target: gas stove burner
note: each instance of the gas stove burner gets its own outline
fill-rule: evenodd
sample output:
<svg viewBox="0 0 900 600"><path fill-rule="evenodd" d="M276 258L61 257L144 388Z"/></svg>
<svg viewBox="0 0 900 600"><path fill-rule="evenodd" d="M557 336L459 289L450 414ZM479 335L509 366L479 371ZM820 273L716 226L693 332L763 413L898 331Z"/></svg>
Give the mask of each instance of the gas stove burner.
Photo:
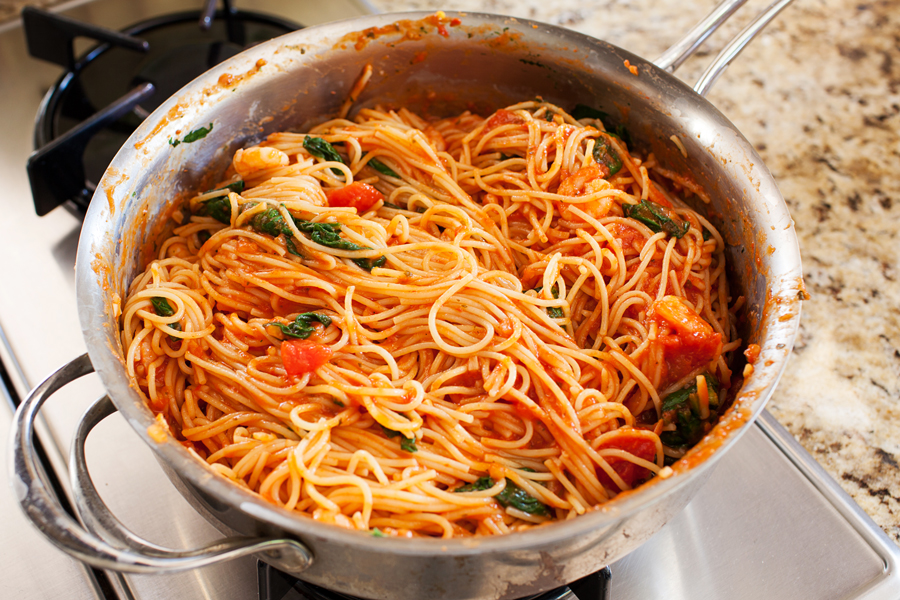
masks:
<svg viewBox="0 0 900 600"><path fill-rule="evenodd" d="M143 120L164 101L196 77L248 47L303 27L283 19L252 12L238 11L226 0L224 10L215 10L216 0L209 0L203 10L167 15L135 24L120 33L89 25L33 8L23 9L23 19L29 50L32 56L60 64L68 69L44 98L37 117L34 137L37 150L28 160L28 169L36 211L41 217L62 203L79 216L84 216L98 181L118 150ZM71 41L77 36L87 36L102 43L76 60Z"/></svg>
<svg viewBox="0 0 900 600"><path fill-rule="evenodd" d="M360 600L353 597L316 586L302 581L280 571L261 561L257 561L259 588L259 600ZM611 571L608 566L596 572L568 585L538 595L520 599L521 600L609 600L610 594Z"/></svg>

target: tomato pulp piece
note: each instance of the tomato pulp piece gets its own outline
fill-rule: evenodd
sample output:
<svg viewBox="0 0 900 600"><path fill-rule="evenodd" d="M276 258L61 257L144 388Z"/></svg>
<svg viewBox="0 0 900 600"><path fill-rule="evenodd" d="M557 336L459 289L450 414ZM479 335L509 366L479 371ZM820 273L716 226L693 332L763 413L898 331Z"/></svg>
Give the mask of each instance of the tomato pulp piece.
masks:
<svg viewBox="0 0 900 600"><path fill-rule="evenodd" d="M514 112L503 109L500 109L489 119L485 127L485 132L500 126L510 124L519 124L524 123L524 119Z"/></svg>
<svg viewBox="0 0 900 600"><path fill-rule="evenodd" d="M282 343L281 348L282 360L287 374L291 376L300 376L306 373L314 371L328 362L332 356L331 347L307 340L287 340Z"/></svg>
<svg viewBox="0 0 900 600"><path fill-rule="evenodd" d="M355 182L347 186L330 190L326 192L328 200L329 206L334 207L351 207L357 209L358 215L367 211L379 201L384 200L384 195L374 187L368 184L360 182Z"/></svg>
<svg viewBox="0 0 900 600"><path fill-rule="evenodd" d="M620 449L646 460L652 462L656 454L656 445L652 440L642 437L622 435L600 445L598 450L609 449ZM649 475L649 470L620 457L610 456L605 459L626 484L632 487L637 483L643 482ZM610 489L619 489L607 473L601 469L598 469L598 478L603 485Z"/></svg>
<svg viewBox="0 0 900 600"><path fill-rule="evenodd" d="M661 336L658 341L663 345L667 372L666 382L672 382L677 381L690 373L711 362L719 353L721 346L721 335L717 333L692 332Z"/></svg>
<svg viewBox="0 0 900 600"><path fill-rule="evenodd" d="M720 353L722 344L721 335L713 330L710 324L703 320L697 313L678 298L673 296L666 296L653 303L648 314L649 319L657 321L660 327L660 334L658 341L664 349L667 374L662 380L667 384L678 380L713 360Z"/></svg>

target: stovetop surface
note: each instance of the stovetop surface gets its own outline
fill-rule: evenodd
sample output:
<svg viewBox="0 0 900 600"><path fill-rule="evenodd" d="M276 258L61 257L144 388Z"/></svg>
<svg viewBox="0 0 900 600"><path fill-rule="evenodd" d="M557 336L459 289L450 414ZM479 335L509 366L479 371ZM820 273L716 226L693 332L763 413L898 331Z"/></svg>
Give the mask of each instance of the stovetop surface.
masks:
<svg viewBox="0 0 900 600"><path fill-rule="evenodd" d="M646 544L612 566L612 599L797 598L897 598L900 582L897 566L900 551L767 413L760 424L751 428L720 462L707 484L687 508ZM0 227L0 321L0 358L9 372L12 392L23 396L27 388L85 350L76 310L73 266L81 221L62 209L39 219L34 213L24 165L32 146L34 116L44 94L61 70L26 57L22 32L14 27L0 32L0 110L4 134L0 144L0 181L4 181ZM221 537L215 529L200 518L171 485L149 451L118 415L101 424L88 441L88 462L95 482L112 511L137 533L159 544L182 548L195 547ZM5 595L17 598L103 598L86 570L77 562L51 549L15 508L10 486L2 485L0 508L9 518L0 522L0 544L8 548L1 568ZM163 576L110 576L121 597L144 599L193 598L244 599L257 597L256 561L244 559L187 573ZM104 391L96 378L87 378L54 396L45 409L45 423L40 432L58 472L65 472L64 457L80 414ZM133 2L96 0L70 11L74 17L120 28L153 15L193 8L172 0ZM284 3L273 1L254 3L253 10L274 13L307 24L362 14L367 8L355 0L331 0L327 3ZM0 431L8 431L10 414L0 407Z"/></svg>

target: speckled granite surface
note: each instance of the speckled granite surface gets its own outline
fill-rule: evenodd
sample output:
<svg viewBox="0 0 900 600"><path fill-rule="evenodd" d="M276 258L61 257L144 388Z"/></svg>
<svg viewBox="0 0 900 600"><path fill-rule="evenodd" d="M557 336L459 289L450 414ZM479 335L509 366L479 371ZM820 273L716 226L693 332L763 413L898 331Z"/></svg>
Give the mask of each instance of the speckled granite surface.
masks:
<svg viewBox="0 0 900 600"><path fill-rule="evenodd" d="M804 304L801 331L785 375L769 405L769 409L894 540L900 542L900 283L900 20L900 0L797 0L747 49L718 82L709 97L753 143L776 178L793 214L800 240L806 284L812 299ZM501 13L559 24L605 39L648 58L657 56L717 3L713 0L579 0L456 0L438 3L431 0L372 0L384 11L443 8ZM678 72L691 82L715 52L767 2L752 0Z"/></svg>

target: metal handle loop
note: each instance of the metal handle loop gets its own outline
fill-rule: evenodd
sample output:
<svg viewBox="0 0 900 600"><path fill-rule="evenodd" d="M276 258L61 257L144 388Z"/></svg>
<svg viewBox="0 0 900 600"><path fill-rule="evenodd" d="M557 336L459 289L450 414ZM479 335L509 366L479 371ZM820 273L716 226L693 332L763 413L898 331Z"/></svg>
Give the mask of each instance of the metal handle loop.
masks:
<svg viewBox="0 0 900 600"><path fill-rule="evenodd" d="M722 0L708 15L654 61L655 65L671 73L675 71L681 64L695 52L710 35L744 4L747 0ZM786 7L794 0L775 0L771 5L730 41L707 68L693 87L695 92L705 97L713 85L748 43L763 29Z"/></svg>
<svg viewBox="0 0 900 600"><path fill-rule="evenodd" d="M103 396L86 411L79 423L72 442L69 459L69 470L72 488L73 504L79 519L87 530L100 537L109 544L119 548L142 552L154 556L166 555L167 549L151 543L136 536L115 517L100 497L91 479L86 463L85 446L88 435L93 428L103 420L117 411L108 396Z"/></svg>
<svg viewBox="0 0 900 600"><path fill-rule="evenodd" d="M747 44L763 29L785 8L794 0L775 0L766 10L761 13L733 39L717 56L704 72L695 84L693 88L695 92L704 97L708 94L713 85L724 72L732 61L737 57Z"/></svg>
<svg viewBox="0 0 900 600"><path fill-rule="evenodd" d="M127 530L109 511L96 492L83 463L83 443L88 431L113 410L111 403L106 397L94 404L85 417L86 422L79 425L78 449L73 449L72 461L76 464L74 485L78 512L85 518L85 528L67 515L41 479L34 452L34 424L41 406L49 397L66 384L94 371L88 355L84 354L53 373L32 391L16 412L11 434L10 473L17 501L28 518L50 541L72 556L97 568L134 573L179 572L257 553L280 569L296 573L308 567L313 561L312 553L301 543L295 540L264 538L227 538L198 549L184 551L164 548L146 541Z"/></svg>
<svg viewBox="0 0 900 600"><path fill-rule="evenodd" d="M748 0L723 0L702 20L657 58L652 62L658 67L672 73L688 58L696 51L703 42L739 8Z"/></svg>

